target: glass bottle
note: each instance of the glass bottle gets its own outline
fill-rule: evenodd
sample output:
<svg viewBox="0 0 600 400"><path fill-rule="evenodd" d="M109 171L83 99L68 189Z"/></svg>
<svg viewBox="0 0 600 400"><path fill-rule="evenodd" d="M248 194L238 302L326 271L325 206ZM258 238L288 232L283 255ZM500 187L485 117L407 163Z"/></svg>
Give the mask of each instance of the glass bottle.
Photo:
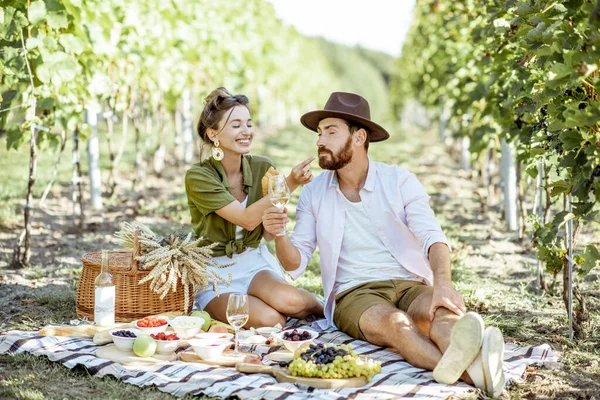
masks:
<svg viewBox="0 0 600 400"><path fill-rule="evenodd" d="M103 250L102 253L102 258L101 271L95 281L94 321L98 325L113 325L115 322L115 287L112 281L112 276L109 272L108 252Z"/></svg>

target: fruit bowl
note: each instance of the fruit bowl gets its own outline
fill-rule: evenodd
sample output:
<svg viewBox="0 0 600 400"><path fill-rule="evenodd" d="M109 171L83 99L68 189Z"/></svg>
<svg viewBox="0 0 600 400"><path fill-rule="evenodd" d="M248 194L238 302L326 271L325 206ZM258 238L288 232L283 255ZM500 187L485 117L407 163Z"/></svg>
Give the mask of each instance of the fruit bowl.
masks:
<svg viewBox="0 0 600 400"><path fill-rule="evenodd" d="M169 323L178 336L183 339L188 339L192 338L199 333L204 323L204 319L199 317L185 316L179 316L170 321Z"/></svg>
<svg viewBox="0 0 600 400"><path fill-rule="evenodd" d="M232 343L226 339L192 339L187 342L192 346L195 353L201 358L205 360L213 360L219 358L225 349L227 347Z"/></svg>
<svg viewBox="0 0 600 400"><path fill-rule="evenodd" d="M115 345L119 350L124 351L132 351L135 339L143 332L137 329L114 329L109 331ZM118 334L121 332L127 332L134 336L127 337Z"/></svg>
<svg viewBox="0 0 600 400"><path fill-rule="evenodd" d="M289 351L294 352L301 346L306 343L311 343L319 336L318 332L307 329L300 329L289 329L281 332L275 335L276 339L282 342Z"/></svg>
<svg viewBox="0 0 600 400"><path fill-rule="evenodd" d="M152 316L140 319L136 321L136 328L144 333L149 335L154 334L161 332L165 332L168 327L169 323L169 319L167 317L159 316Z"/></svg>
<svg viewBox="0 0 600 400"><path fill-rule="evenodd" d="M180 338L174 333L168 334L168 335L163 332L158 332L160 333L150 335L156 341L157 345L157 354L167 355L173 353L177 348L180 342Z"/></svg>

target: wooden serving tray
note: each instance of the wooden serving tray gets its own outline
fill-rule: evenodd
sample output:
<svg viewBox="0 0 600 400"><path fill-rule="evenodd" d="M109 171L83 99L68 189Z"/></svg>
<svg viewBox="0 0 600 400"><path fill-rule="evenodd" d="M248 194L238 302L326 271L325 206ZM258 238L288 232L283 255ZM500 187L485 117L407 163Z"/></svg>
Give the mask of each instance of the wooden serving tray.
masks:
<svg viewBox="0 0 600 400"><path fill-rule="evenodd" d="M102 358L128 366L145 366L165 363L176 360L177 356L175 353L168 355L161 355L157 353L151 357L141 357L137 356L131 351L123 351L117 348L114 344L109 344L97 350L96 355L97 357Z"/></svg>
<svg viewBox="0 0 600 400"><path fill-rule="evenodd" d="M200 363L210 365L215 365L227 367L234 367L238 363L243 362L246 357L251 357L257 360L260 360L260 356L256 354L252 353L243 352L239 352L239 356L235 357L232 354L234 350L225 350L220 357L214 360L205 360L201 358L192 350L189 350L178 354L181 361L188 362Z"/></svg>
<svg viewBox="0 0 600 400"><path fill-rule="evenodd" d="M321 389L350 388L356 388L364 386L368 382L366 377L362 376L357 378L334 379L316 378L310 378L295 376L291 375L286 368L282 368L278 366L271 366L246 363L239 363L235 365L238 372L249 373L261 373L273 375L278 382L286 382L303 384L314 388Z"/></svg>

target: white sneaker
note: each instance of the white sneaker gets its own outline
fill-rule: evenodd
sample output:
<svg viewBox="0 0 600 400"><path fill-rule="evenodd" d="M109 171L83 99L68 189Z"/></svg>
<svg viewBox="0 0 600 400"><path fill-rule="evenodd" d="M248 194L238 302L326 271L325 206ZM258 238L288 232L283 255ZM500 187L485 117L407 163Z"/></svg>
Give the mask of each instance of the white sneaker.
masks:
<svg viewBox="0 0 600 400"><path fill-rule="evenodd" d="M438 363L433 371L433 377L438 383L449 384L454 384L473 361L479 353L481 348L484 330L484 323L481 317L475 312L468 312L460 319L454 325L451 332L451 341L449 346Z"/></svg>
<svg viewBox="0 0 600 400"><path fill-rule="evenodd" d="M501 331L495 327L487 327L484 332L481 351L470 366L467 368L467 372L477 388L481 389L489 396L493 398L498 397L504 389L505 383L505 378L503 368L504 341Z"/></svg>

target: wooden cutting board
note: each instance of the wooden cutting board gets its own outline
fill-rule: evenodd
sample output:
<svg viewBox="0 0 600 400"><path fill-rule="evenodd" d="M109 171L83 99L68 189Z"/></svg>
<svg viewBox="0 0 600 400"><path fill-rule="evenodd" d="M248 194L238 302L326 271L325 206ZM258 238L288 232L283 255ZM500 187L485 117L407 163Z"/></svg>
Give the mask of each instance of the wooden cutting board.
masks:
<svg viewBox="0 0 600 400"><path fill-rule="evenodd" d="M114 345L107 345L99 349L96 353L97 357L106 359L128 366L145 366L165 363L176 360L178 356L174 353L169 355L164 355L156 354L151 357L138 357L131 351L123 351L119 349Z"/></svg>
<svg viewBox="0 0 600 400"><path fill-rule="evenodd" d="M321 389L350 388L356 388L364 386L368 382L366 377L362 376L357 378L335 379L312 378L300 377L291 375L286 368L282 368L278 366L272 366L244 363L239 363L235 365L238 372L249 373L261 373L273 375L277 380L279 382L297 383L306 385L314 388Z"/></svg>
<svg viewBox="0 0 600 400"><path fill-rule="evenodd" d="M251 357L257 360L260 360L260 356L256 354L252 353L243 352L239 352L239 356L235 357L232 354L234 350L226 350L222 353L221 357L214 360L205 360L199 357L193 350L189 350L179 354L179 358L181 361L199 363L211 365L215 365L227 367L232 367L239 363L243 362L246 357Z"/></svg>

